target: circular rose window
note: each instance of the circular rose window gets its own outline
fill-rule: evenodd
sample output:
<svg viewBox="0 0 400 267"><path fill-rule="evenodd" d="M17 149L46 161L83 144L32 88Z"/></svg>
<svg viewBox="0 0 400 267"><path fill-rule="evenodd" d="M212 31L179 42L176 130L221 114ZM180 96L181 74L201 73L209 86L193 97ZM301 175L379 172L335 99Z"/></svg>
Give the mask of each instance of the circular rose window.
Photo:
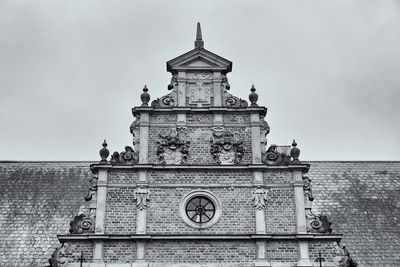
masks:
<svg viewBox="0 0 400 267"><path fill-rule="evenodd" d="M215 211L215 207L211 200L205 197L201 196L198 196L191 198L188 202L186 206L186 214L189 218L191 220L196 223L205 223L209 221L214 217Z"/></svg>
<svg viewBox="0 0 400 267"><path fill-rule="evenodd" d="M192 227L201 229L209 227L216 223L221 215L221 206L220 202L211 192L204 190L199 190L188 193L182 200L180 204L180 214L185 223Z"/></svg>

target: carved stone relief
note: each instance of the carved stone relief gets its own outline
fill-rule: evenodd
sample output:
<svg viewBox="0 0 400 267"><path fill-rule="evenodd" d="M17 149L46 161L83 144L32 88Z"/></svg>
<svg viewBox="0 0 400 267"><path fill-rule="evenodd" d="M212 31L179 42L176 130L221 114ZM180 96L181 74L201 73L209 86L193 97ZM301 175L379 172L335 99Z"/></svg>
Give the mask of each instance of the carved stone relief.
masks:
<svg viewBox="0 0 400 267"><path fill-rule="evenodd" d="M159 138L157 141L157 155L159 159L162 164L184 164L187 160L188 155L189 151L189 147L190 141L188 141L186 136L187 134L187 127L177 127L170 130L169 134L159 134Z"/></svg>
<svg viewBox="0 0 400 267"><path fill-rule="evenodd" d="M232 165L240 163L243 157L245 151L245 147L243 146L243 142L238 135L229 132L223 127L213 127L213 136L210 141L211 145L211 149L210 151L213 156L214 160L219 164L224 165Z"/></svg>
<svg viewBox="0 0 400 267"><path fill-rule="evenodd" d="M73 220L70 223L70 227L69 232L72 234L77 234L90 233L94 232L94 222L92 218L84 214L80 214L80 215L75 216Z"/></svg>
<svg viewBox="0 0 400 267"><path fill-rule="evenodd" d="M210 106L211 102L211 93L212 83L208 82L199 81L195 83L188 83L188 88L189 96L188 94L189 100L189 104L196 104L197 106L201 106L205 104Z"/></svg>
<svg viewBox="0 0 400 267"><path fill-rule="evenodd" d="M111 157L110 162L111 164L132 165L137 164L139 161L139 156L138 152L135 152L132 147L128 146L126 146L124 151L120 153L116 152L113 153Z"/></svg>
<svg viewBox="0 0 400 267"><path fill-rule="evenodd" d="M310 210L312 209L306 209L307 229L308 232L317 233L331 233L332 231L331 224L326 216L319 214L315 214Z"/></svg>
<svg viewBox="0 0 400 267"><path fill-rule="evenodd" d="M259 119L260 117L260 125L261 123L260 130L260 137L262 148L262 152L266 152L265 151L267 144L267 135L269 134L270 130L270 128L268 124L265 120L265 115L267 114L263 113L265 114L260 114Z"/></svg>
<svg viewBox="0 0 400 267"><path fill-rule="evenodd" d="M254 205L256 208L256 209L260 210L265 208L267 199L267 191L264 189L259 188L254 191L253 190L253 195Z"/></svg>
<svg viewBox="0 0 400 267"><path fill-rule="evenodd" d="M136 151L138 147L137 144L139 143L140 137L140 126L139 128L140 120L140 113L134 113L135 120L132 123L130 127L130 131L133 137L133 141L132 142L134 149L136 149Z"/></svg>
<svg viewBox="0 0 400 267"><path fill-rule="evenodd" d="M231 94L225 89L223 91L223 103L222 101L223 106L230 107L247 107L248 105L247 101L246 101Z"/></svg>
<svg viewBox="0 0 400 267"><path fill-rule="evenodd" d="M151 106L151 107L158 108L171 108L177 106L177 89L175 85L174 84L173 90L168 94L162 97L152 101Z"/></svg>
<svg viewBox="0 0 400 267"><path fill-rule="evenodd" d="M289 154L290 152L290 147L286 146L283 146L271 145L265 153L262 153L262 161L264 164L271 165L282 165L289 164L291 160L291 158Z"/></svg>
<svg viewBox="0 0 400 267"><path fill-rule="evenodd" d="M314 199L312 193L311 179L307 178L309 177L304 176L303 179L303 183L304 183L303 187L305 198L309 200L309 201L313 201Z"/></svg>
<svg viewBox="0 0 400 267"><path fill-rule="evenodd" d="M91 179L90 178L90 182L87 195L85 198L86 201L88 201L92 200L93 195L96 193L97 189L98 176L97 175L93 175Z"/></svg>
<svg viewBox="0 0 400 267"><path fill-rule="evenodd" d="M62 243L60 247L56 248L55 249L53 253L51 254L51 258L48 260L49 264L49 265L45 267L63 267L68 265L67 259L63 257L65 257L65 253L66 247L64 243Z"/></svg>
<svg viewBox="0 0 400 267"><path fill-rule="evenodd" d="M333 259L335 266L342 267L356 267L358 264L352 259L350 254L346 248L345 246L342 246L336 242L332 242L334 243L332 245L336 252L337 256L336 255Z"/></svg>
<svg viewBox="0 0 400 267"><path fill-rule="evenodd" d="M147 209L147 203L149 200L149 190L147 189L141 188L137 188L134 193L134 198L136 201L136 205L139 210L142 210Z"/></svg>

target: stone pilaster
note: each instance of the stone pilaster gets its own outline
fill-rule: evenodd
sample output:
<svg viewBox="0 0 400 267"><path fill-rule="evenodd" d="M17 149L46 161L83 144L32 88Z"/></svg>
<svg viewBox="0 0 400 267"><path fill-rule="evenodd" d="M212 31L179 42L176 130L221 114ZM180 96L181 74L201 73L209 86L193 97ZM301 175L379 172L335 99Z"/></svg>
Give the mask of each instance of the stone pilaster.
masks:
<svg viewBox="0 0 400 267"><path fill-rule="evenodd" d="M144 164L148 163L148 146L149 126L149 114L146 112L142 111L140 119L140 135L139 148L140 146L139 153L139 162L140 164Z"/></svg>
<svg viewBox="0 0 400 267"><path fill-rule="evenodd" d="M267 197L267 191L263 188L258 188L253 191L253 199L255 208L256 230L256 234L265 234L266 232L265 209ZM257 246L257 258L254 266L270 266L270 264L266 258L266 241L261 240L256 242Z"/></svg>
<svg viewBox="0 0 400 267"><path fill-rule="evenodd" d="M259 114L257 113L252 113L251 116L251 130L252 150L252 160L253 164L261 164L261 152L260 125L260 121Z"/></svg>
<svg viewBox="0 0 400 267"><path fill-rule="evenodd" d="M221 86L222 80L221 73L219 72L214 72L213 75L213 87L214 103L214 107L221 107L222 105L222 90Z"/></svg>
<svg viewBox="0 0 400 267"><path fill-rule="evenodd" d="M96 201L97 201L96 211L95 234L105 234L105 223L106 209L107 187L107 179L108 171L100 169L98 172L97 193ZM93 254L93 261L99 263L103 261L103 242L95 241L93 248L94 249Z"/></svg>
<svg viewBox="0 0 400 267"><path fill-rule="evenodd" d="M298 170L293 170L293 178L294 192L296 211L296 217L297 233L302 234L307 233L306 225L305 206L304 195L303 184L304 186L303 179L303 172ZM310 267L314 265L310 262L309 256L309 252L308 241L300 240L298 243L299 259L296 266Z"/></svg>
<svg viewBox="0 0 400 267"><path fill-rule="evenodd" d="M178 86L177 94L178 96L178 107L185 107L186 105L186 74L187 73L179 71L178 74L177 80Z"/></svg>

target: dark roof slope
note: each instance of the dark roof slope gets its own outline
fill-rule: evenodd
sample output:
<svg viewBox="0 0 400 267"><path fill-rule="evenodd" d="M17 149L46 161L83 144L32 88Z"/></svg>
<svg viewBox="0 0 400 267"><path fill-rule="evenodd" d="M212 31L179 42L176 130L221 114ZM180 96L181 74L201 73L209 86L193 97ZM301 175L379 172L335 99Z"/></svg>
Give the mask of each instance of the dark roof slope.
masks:
<svg viewBox="0 0 400 267"><path fill-rule="evenodd" d="M92 162L0 162L0 266L45 266L50 255L58 243L56 235L68 232L69 222L78 212L83 203L91 173L89 167ZM360 266L400 266L400 166L400 162L311 162L311 168L308 175L312 180L314 197L313 210L328 215L335 233L344 233L343 241Z"/></svg>

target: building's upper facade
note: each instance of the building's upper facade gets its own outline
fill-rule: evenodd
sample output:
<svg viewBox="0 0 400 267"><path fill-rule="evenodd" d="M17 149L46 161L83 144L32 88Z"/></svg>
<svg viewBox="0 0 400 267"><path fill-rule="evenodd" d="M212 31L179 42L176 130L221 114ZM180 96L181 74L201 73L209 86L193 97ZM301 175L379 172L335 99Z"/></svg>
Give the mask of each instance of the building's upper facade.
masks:
<svg viewBox="0 0 400 267"><path fill-rule="evenodd" d="M270 129L265 119L267 109L257 104L258 96L253 85L250 90L249 102L234 96L230 91L227 75L232 69L232 62L205 50L199 24L194 49L167 62L167 69L172 75L168 94L151 101L149 90L145 87L141 96L142 105L132 109L134 120L130 128L133 138L133 146L126 146L123 152L109 153L106 141L100 151L100 162L89 165L92 175L87 193L74 197L75 214L71 218L69 233L64 230L56 233L61 244L53 253L49 261L50 266L80 266L81 262L90 267L177 266L317 266L316 258L324 258L324 266L356 266L345 247L339 244L343 236L343 231L332 231L330 219L312 210L312 202L318 203L319 210L331 214L330 208L335 209L334 203L325 203L324 195L312 190L315 177L307 176L311 165L299 160L300 152L295 141L287 146L267 145L266 137ZM67 196L72 187L63 189ZM354 245L353 239L346 239L348 243ZM75 197L81 197L81 205ZM336 198L330 196L329 202Z"/></svg>

